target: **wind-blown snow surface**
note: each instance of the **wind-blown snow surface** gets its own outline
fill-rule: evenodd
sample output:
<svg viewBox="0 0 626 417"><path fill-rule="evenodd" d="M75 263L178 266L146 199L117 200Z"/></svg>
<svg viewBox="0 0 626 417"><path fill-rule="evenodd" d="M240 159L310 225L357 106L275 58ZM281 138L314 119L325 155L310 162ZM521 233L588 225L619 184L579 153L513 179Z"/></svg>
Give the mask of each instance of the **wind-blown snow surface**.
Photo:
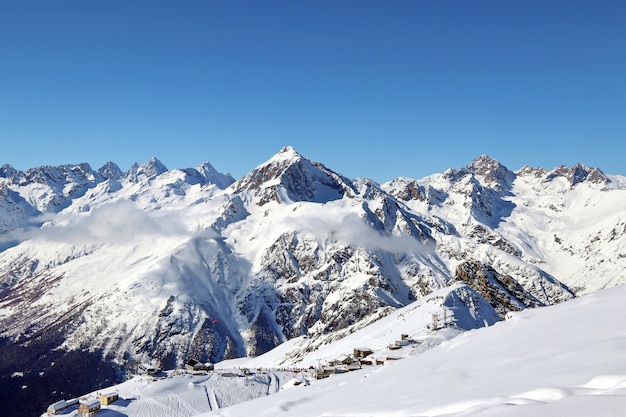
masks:
<svg viewBox="0 0 626 417"><path fill-rule="evenodd" d="M626 286L619 286L558 305L515 313L511 319L487 328L466 332L423 353L416 353L404 359L319 381L307 387L293 389L215 412L201 415L231 417L266 416L316 417L321 416L521 416L615 417L623 414L626 409L626 313L622 303L626 296Z"/></svg>
<svg viewBox="0 0 626 417"><path fill-rule="evenodd" d="M535 417L612 417L621 416L626 408L626 312L623 308L626 286L621 285L554 306L514 313L508 320L489 327L463 332L430 333L432 345L429 349L406 348L401 360L388 362L383 366L366 366L360 370L320 380L310 379L307 374L267 370L253 377L221 377L219 371L207 376L176 376L160 381L139 377L99 392L118 391L122 399L100 411L101 416L150 417L154 416L191 417L204 410L198 417L220 416L224 417L275 416L304 417L426 416ZM322 348L323 353L313 352L302 362L314 362L320 357L333 357L360 342L379 346L398 333L417 331L411 336L424 342L427 335L423 326L432 312L441 311L433 301L447 293L442 291L428 301L415 303ZM221 364L225 369L233 365L271 368L284 353L284 345L260 357ZM305 382L296 387L294 381ZM95 392L84 397L95 397Z"/></svg>

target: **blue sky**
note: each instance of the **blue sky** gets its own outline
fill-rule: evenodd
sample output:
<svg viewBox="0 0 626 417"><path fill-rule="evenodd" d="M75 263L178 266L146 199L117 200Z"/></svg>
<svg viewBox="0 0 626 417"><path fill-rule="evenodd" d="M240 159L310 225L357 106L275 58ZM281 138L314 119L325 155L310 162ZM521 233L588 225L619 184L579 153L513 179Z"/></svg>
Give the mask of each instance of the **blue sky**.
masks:
<svg viewBox="0 0 626 417"><path fill-rule="evenodd" d="M550 168L582 162L613 174L626 174L626 2L622 1L262 1L26 1L4 0L0 4L0 164L8 163L18 168L86 162L97 168L112 159L125 171L135 161L142 163L154 155L170 168L186 168L208 160L215 168L239 178L286 146L349 177L366 177L382 182L400 176L417 178L465 165L480 154L488 154L514 170L527 165Z"/></svg>

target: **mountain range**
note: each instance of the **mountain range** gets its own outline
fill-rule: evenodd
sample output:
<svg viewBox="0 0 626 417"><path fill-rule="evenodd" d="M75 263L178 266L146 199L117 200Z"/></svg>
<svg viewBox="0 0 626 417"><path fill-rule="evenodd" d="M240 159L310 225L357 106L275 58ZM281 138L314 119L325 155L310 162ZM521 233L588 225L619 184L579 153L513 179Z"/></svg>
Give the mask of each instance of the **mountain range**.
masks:
<svg viewBox="0 0 626 417"><path fill-rule="evenodd" d="M296 347L284 355L284 364L299 365L307 353L447 287L449 301L465 314L443 316L444 325L462 330L492 325L513 311L559 303L626 282L626 178L579 164L548 169L527 167L514 172L488 156L480 156L464 167L420 179L400 178L381 184L365 178L349 179L287 147L237 181L216 171L207 161L195 168L169 170L155 158L124 173L113 161L95 171L87 164L37 167L22 172L6 164L0 168L0 352L3 358L0 374L7 398L23 395L49 402L53 394L77 395L119 379L134 362L150 362L165 369L179 367L190 357L210 362L263 354L290 340L300 340ZM90 373L72 366L77 359L98 370L99 380L84 376ZM60 374L74 383L56 381Z"/></svg>

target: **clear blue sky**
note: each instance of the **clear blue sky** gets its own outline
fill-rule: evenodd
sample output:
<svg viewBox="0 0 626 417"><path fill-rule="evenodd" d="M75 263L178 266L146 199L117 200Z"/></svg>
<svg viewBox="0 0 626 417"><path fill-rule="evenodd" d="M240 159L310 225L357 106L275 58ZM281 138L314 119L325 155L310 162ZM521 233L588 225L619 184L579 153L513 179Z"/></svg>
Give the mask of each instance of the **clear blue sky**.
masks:
<svg viewBox="0 0 626 417"><path fill-rule="evenodd" d="M366 177L382 182L402 175L415 178L463 166L480 154L488 154L515 171L525 164L549 168L581 162L614 174L626 174L626 1L366 1L216 1L60 0L50 1L1 0L0 9L0 161L24 170L33 166L88 162L95 169L112 159L125 171L135 161L142 163L154 155L170 168L186 168L208 160L217 169L239 178L287 145L351 178Z"/></svg>

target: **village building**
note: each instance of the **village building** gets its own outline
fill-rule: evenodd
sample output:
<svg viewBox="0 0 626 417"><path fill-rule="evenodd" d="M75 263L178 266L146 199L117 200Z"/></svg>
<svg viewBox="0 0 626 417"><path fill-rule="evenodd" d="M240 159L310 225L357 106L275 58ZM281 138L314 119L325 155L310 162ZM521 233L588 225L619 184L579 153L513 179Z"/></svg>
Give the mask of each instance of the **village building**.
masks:
<svg viewBox="0 0 626 417"><path fill-rule="evenodd" d="M374 361L375 360L371 357L365 357L367 358L360 359L359 362L361 365L365 365L369 366L373 365Z"/></svg>
<svg viewBox="0 0 626 417"><path fill-rule="evenodd" d="M158 368L146 363L141 363L138 367L138 373L141 374L153 375L158 373L159 372L160 372L159 368Z"/></svg>
<svg viewBox="0 0 626 417"><path fill-rule="evenodd" d="M365 347L356 347L358 348L354 348L353 353L354 357L357 358L363 358L372 354L373 350L369 348Z"/></svg>
<svg viewBox="0 0 626 417"><path fill-rule="evenodd" d="M318 368L316 371L315 375L316 379L321 379L326 378L333 374L337 374L337 368L333 366L323 366L325 367Z"/></svg>
<svg viewBox="0 0 626 417"><path fill-rule="evenodd" d="M102 394L100 397L100 403L105 406L110 404L114 402L119 399L119 394L116 392L109 392L111 393Z"/></svg>
<svg viewBox="0 0 626 417"><path fill-rule="evenodd" d="M348 371L353 371L360 370L361 368L361 366L359 362L354 362L345 366L349 367L348 368Z"/></svg>
<svg viewBox="0 0 626 417"><path fill-rule="evenodd" d="M195 359L189 358L185 364L185 369L189 371L213 371L214 369L214 364L208 362L206 363L202 363Z"/></svg>
<svg viewBox="0 0 626 417"><path fill-rule="evenodd" d="M410 343L408 339L403 339L395 341L395 344L398 346L408 346Z"/></svg>
<svg viewBox="0 0 626 417"><path fill-rule="evenodd" d="M65 400L61 400L50 405L47 409L47 413L51 415L56 415L61 414L66 410L78 404L78 400L76 399L72 399L67 401Z"/></svg>
<svg viewBox="0 0 626 417"><path fill-rule="evenodd" d="M101 407L101 403L99 399L94 399L96 400L91 400L87 402L80 402L78 409L78 416L83 417L95 417L98 413Z"/></svg>
<svg viewBox="0 0 626 417"><path fill-rule="evenodd" d="M347 355L340 355L337 360L337 364L343 364L347 365L351 364L354 360L351 356Z"/></svg>

